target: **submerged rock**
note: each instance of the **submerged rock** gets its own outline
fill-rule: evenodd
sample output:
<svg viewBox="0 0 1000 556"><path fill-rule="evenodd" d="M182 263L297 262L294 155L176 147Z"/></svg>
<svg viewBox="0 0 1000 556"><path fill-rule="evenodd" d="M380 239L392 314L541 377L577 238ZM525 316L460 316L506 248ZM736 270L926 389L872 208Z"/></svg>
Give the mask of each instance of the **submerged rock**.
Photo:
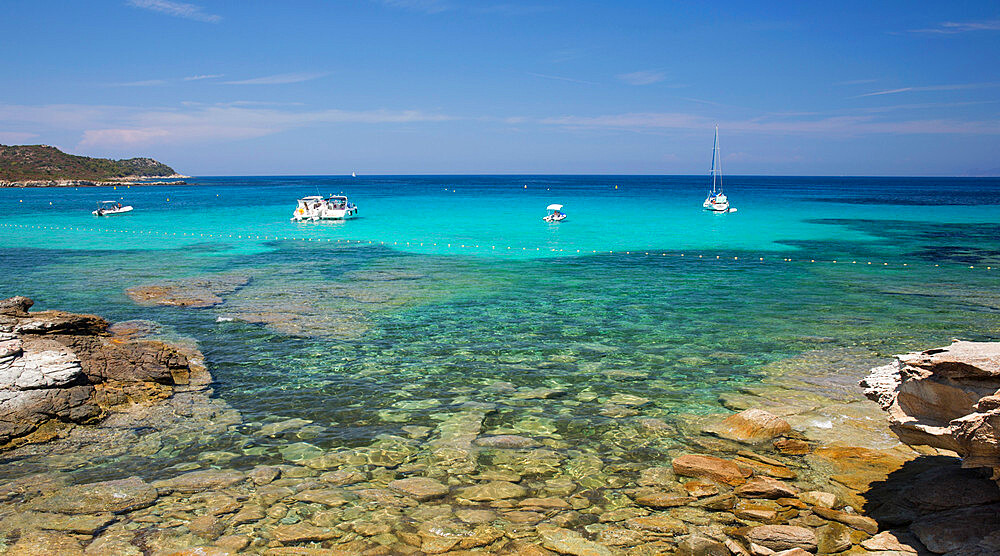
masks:
<svg viewBox="0 0 1000 556"><path fill-rule="evenodd" d="M136 476L125 479L71 486L35 500L29 505L30 509L55 513L72 514L125 513L152 505L158 497L156 488Z"/></svg>
<svg viewBox="0 0 1000 556"><path fill-rule="evenodd" d="M674 473L680 475L708 479L734 486L738 486L746 482L746 479L752 475L752 471L731 461L712 456L696 454L687 454L674 459L672 463Z"/></svg>
<svg viewBox="0 0 1000 556"><path fill-rule="evenodd" d="M727 417L720 423L706 427L706 431L724 438L749 443L758 443L768 441L791 430L791 426L784 420L763 410L751 408Z"/></svg>
<svg viewBox="0 0 1000 556"><path fill-rule="evenodd" d="M250 280L248 276L233 274L222 274L220 275L209 275L165 282L160 284L147 285L128 288L125 293L138 304L201 308L216 306L223 302L222 295L229 294L246 285Z"/></svg>

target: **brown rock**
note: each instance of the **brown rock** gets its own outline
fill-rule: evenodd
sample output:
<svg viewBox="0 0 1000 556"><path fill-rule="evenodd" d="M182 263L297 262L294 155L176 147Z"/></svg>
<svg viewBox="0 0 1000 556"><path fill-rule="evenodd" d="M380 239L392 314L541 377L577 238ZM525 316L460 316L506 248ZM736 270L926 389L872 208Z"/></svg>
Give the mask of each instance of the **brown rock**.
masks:
<svg viewBox="0 0 1000 556"><path fill-rule="evenodd" d="M809 491L800 493L798 495L799 500L811 506L818 506L826 508L836 508L837 496L831 493L819 491Z"/></svg>
<svg viewBox="0 0 1000 556"><path fill-rule="evenodd" d="M444 496L449 493L449 487L436 480L423 477L413 477L411 478L401 479L395 480L389 483L389 488L403 493L419 501L425 501Z"/></svg>
<svg viewBox="0 0 1000 556"><path fill-rule="evenodd" d="M837 523L829 523L816 530L817 540L817 548L819 553L835 553L844 551L852 546L852 542L851 531L844 525Z"/></svg>
<svg viewBox="0 0 1000 556"><path fill-rule="evenodd" d="M798 548L810 552L817 552L817 538L815 533L810 529L795 526L783 525L764 525L762 526L754 527L747 533L747 537L750 542L761 545L776 551Z"/></svg>
<svg viewBox="0 0 1000 556"><path fill-rule="evenodd" d="M910 525L910 530L931 552L942 553L958 550L967 544L974 543L1000 529L1000 503L990 505L959 509L927 515L918 519Z"/></svg>
<svg viewBox="0 0 1000 556"><path fill-rule="evenodd" d="M248 477L253 481L255 485L260 486L266 485L272 482L279 477L281 473L280 468L273 466L258 466L248 473Z"/></svg>
<svg viewBox="0 0 1000 556"><path fill-rule="evenodd" d="M530 448L540 446L540 443L533 439L527 437L514 435L498 435L496 436L482 436L476 439L475 444L484 447L490 448L513 449Z"/></svg>
<svg viewBox="0 0 1000 556"><path fill-rule="evenodd" d="M188 529L194 534L209 540L219 537L225 528L225 524L214 516L208 515L200 516L190 520L187 524Z"/></svg>
<svg viewBox="0 0 1000 556"><path fill-rule="evenodd" d="M675 518L664 515L655 515L651 516L644 516L631 518L626 521L626 525L632 529L650 531L657 533L664 533L674 535L679 535L687 532L687 526L681 521Z"/></svg>
<svg viewBox="0 0 1000 556"><path fill-rule="evenodd" d="M669 492L651 492L641 494L635 497L635 503L641 506L656 508L660 509L686 505L695 501L695 498L684 496Z"/></svg>
<svg viewBox="0 0 1000 556"><path fill-rule="evenodd" d="M217 490L230 487L247 479L244 473L233 470L213 470L204 470L194 471L169 479L157 481L153 483L156 488L167 492L194 493L206 490Z"/></svg>
<svg viewBox="0 0 1000 556"><path fill-rule="evenodd" d="M685 537L679 542L677 547L676 556L731 556L730 550L722 543L713 539L699 535L692 534Z"/></svg>
<svg viewBox="0 0 1000 556"><path fill-rule="evenodd" d="M611 550L603 545L587 540L578 532L557 527L545 526L539 526L538 531L544 547L562 554L568 554L576 556L613 556Z"/></svg>
<svg viewBox="0 0 1000 556"><path fill-rule="evenodd" d="M774 499L784 497L795 497L798 493L798 489L781 481L768 477L755 477L745 484L738 487L735 490L736 495L745 498L767 498Z"/></svg>
<svg viewBox="0 0 1000 556"><path fill-rule="evenodd" d="M751 476L752 471L727 460L711 456L694 454L679 456L673 460L673 471L679 475L709 479L734 486L738 486L746 482L747 478Z"/></svg>
<svg viewBox="0 0 1000 556"><path fill-rule="evenodd" d="M722 493L717 495L701 499L694 503L695 506L713 510L728 510L734 508L737 502L737 499L735 495L731 493Z"/></svg>
<svg viewBox="0 0 1000 556"><path fill-rule="evenodd" d="M520 501L518 505L521 507L534 507L548 509L570 509L570 504L561 498L553 497L548 497L546 498L527 498Z"/></svg>
<svg viewBox="0 0 1000 556"><path fill-rule="evenodd" d="M274 528L271 532L271 537L275 540L281 543L319 542L336 538L342 535L342 533L333 529L316 527L302 523L288 525L280 525Z"/></svg>
<svg viewBox="0 0 1000 556"><path fill-rule="evenodd" d="M357 497L340 489L331 488L329 489L315 489L302 491L292 497L293 500L310 503L317 503L332 507L340 506Z"/></svg>
<svg viewBox="0 0 1000 556"><path fill-rule="evenodd" d="M67 534L38 531L29 531L24 533L18 541L9 549L9 553L21 556L84 556L83 548L77 540Z"/></svg>
<svg viewBox="0 0 1000 556"><path fill-rule="evenodd" d="M885 551L899 552L905 554L917 554L918 550L904 543L893 533L889 531L884 531L872 537L861 542L861 546L867 550L876 552Z"/></svg>
<svg viewBox="0 0 1000 556"><path fill-rule="evenodd" d="M839 522L872 535L878 532L878 524L874 519L867 517L835 510L818 506L814 506L813 511L822 518Z"/></svg>
<svg viewBox="0 0 1000 556"><path fill-rule="evenodd" d="M777 517L777 511L773 508L766 506L755 504L741 504L732 511L737 518L754 521L765 522L774 521Z"/></svg>
<svg viewBox="0 0 1000 556"><path fill-rule="evenodd" d="M811 447L804 441L796 439L786 438L781 438L773 440L773 445L780 453L788 455L805 455L811 452Z"/></svg>
<svg viewBox="0 0 1000 556"><path fill-rule="evenodd" d="M692 496L699 498L716 495L720 492L718 486L711 482L696 480L685 482L684 485L685 490Z"/></svg>
<svg viewBox="0 0 1000 556"><path fill-rule="evenodd" d="M749 443L758 443L770 440L791 430L790 425L782 419L763 410L751 408L725 418L722 423L708 428L707 432L732 440Z"/></svg>
<svg viewBox="0 0 1000 556"><path fill-rule="evenodd" d="M137 477L72 486L35 500L28 505L29 509L66 514L74 514L125 513L152 505L157 500L157 490Z"/></svg>
<svg viewBox="0 0 1000 556"><path fill-rule="evenodd" d="M505 481L492 481L487 483L475 485L461 489L458 495L465 499L476 501L490 501L514 498L521 498L527 495L527 489L519 485Z"/></svg>

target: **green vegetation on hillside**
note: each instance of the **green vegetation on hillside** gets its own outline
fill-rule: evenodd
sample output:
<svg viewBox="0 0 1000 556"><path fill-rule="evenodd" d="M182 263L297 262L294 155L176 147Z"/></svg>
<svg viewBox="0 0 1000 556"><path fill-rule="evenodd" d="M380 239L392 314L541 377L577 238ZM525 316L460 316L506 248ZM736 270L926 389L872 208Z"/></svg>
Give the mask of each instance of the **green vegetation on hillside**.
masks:
<svg viewBox="0 0 1000 556"><path fill-rule="evenodd" d="M0 180L9 181L48 180L102 180L132 176L168 176L176 173L172 168L150 158L136 158L117 160L87 157L67 154L52 146L41 145L8 146L0 145Z"/></svg>

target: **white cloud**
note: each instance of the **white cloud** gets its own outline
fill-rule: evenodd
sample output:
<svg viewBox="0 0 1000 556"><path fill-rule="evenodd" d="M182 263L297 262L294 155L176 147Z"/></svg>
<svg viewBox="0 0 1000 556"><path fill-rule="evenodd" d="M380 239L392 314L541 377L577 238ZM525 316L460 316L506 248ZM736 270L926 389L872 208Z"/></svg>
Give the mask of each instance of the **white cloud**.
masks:
<svg viewBox="0 0 1000 556"><path fill-rule="evenodd" d="M629 73L621 74L615 76L620 80L632 85L648 85L664 81L666 77L664 73L659 71L638 71Z"/></svg>
<svg viewBox="0 0 1000 556"><path fill-rule="evenodd" d="M172 16L204 22L216 23L222 20L221 16L205 13L202 7L196 5L166 0L127 0L127 4L136 7L150 10Z"/></svg>
<svg viewBox="0 0 1000 556"><path fill-rule="evenodd" d="M996 87L1000 86L1000 83L975 83L971 84L958 84L929 86L907 87L878 91L854 96L848 98L858 98L874 96L878 96L908 92L945 91L974 89Z"/></svg>
<svg viewBox="0 0 1000 556"><path fill-rule="evenodd" d="M208 74L206 75L197 75L185 77L184 76L183 81L192 81L197 80L212 79L219 78L224 76L224 74Z"/></svg>
<svg viewBox="0 0 1000 556"><path fill-rule="evenodd" d="M302 72L296 73L279 74L242 80L228 81L223 83L234 85L265 85L288 84L308 81L328 76L329 72Z"/></svg>
<svg viewBox="0 0 1000 556"><path fill-rule="evenodd" d="M1000 30L1000 20L988 20L977 22L945 22L938 25L938 27L922 29L915 29L909 31L913 33L940 34L954 34L978 31L996 31Z"/></svg>

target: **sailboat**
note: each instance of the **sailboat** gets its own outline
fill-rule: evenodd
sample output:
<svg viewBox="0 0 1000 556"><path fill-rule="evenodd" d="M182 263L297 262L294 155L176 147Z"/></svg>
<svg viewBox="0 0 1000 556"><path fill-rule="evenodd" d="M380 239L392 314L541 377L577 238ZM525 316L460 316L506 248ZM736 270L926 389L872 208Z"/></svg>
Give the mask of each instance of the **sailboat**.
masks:
<svg viewBox="0 0 1000 556"><path fill-rule="evenodd" d="M722 184L721 158L719 152L718 127L716 125L711 173L712 179L712 187L702 206L707 210L718 213L736 212L738 210L730 207L728 197L724 194Z"/></svg>
<svg viewBox="0 0 1000 556"><path fill-rule="evenodd" d="M357 176L355 171L352 171L352 178L356 178Z"/></svg>

